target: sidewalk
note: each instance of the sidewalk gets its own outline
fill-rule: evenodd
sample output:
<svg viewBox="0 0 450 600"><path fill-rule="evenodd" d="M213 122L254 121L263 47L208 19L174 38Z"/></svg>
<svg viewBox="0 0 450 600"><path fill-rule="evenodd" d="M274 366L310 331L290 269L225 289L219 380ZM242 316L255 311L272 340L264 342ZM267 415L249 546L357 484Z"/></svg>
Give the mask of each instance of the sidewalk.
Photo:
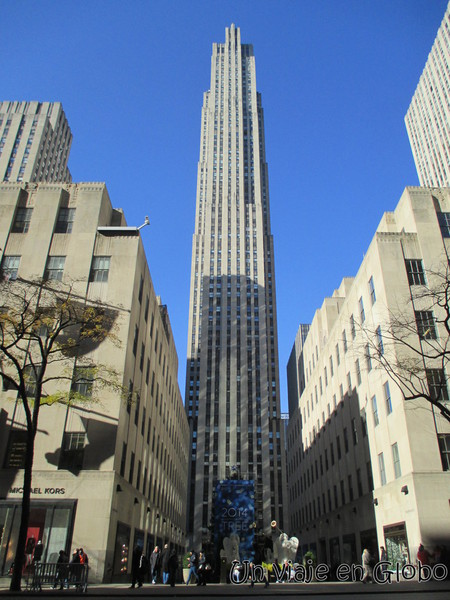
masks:
<svg viewBox="0 0 450 600"><path fill-rule="evenodd" d="M256 598L264 596L286 596L290 597L326 595L335 595L339 596L395 593L406 599L408 594L414 592L425 593L436 592L445 599L450 597L450 581L421 583L412 581L380 585L365 585L359 582L353 583L326 582L322 583L271 583L267 589L263 584L257 584L252 588L247 584L238 585L228 584L210 584L204 587L193 585L178 584L174 587L161 584L152 585L147 582L142 588L130 589L129 583L99 584L88 585L87 595L102 597L121 596L146 596L155 598L174 597L231 597L253 596ZM64 590L52 589L47 586L40 592L22 592L29 596L52 596L56 597L71 596L85 596L74 589ZM9 592L10 577L2 577L0 581L0 598L16 595Z"/></svg>

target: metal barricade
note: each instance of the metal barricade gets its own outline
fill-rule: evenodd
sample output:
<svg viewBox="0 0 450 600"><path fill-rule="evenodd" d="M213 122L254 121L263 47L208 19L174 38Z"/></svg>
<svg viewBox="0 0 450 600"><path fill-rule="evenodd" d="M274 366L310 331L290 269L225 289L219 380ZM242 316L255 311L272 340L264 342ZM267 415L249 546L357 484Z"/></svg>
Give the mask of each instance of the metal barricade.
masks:
<svg viewBox="0 0 450 600"><path fill-rule="evenodd" d="M42 563L38 562L33 564L28 572L26 589L32 591L41 591L43 586L50 586L54 588L67 589L74 586L79 591L84 593L87 591L89 566L87 564L71 563Z"/></svg>

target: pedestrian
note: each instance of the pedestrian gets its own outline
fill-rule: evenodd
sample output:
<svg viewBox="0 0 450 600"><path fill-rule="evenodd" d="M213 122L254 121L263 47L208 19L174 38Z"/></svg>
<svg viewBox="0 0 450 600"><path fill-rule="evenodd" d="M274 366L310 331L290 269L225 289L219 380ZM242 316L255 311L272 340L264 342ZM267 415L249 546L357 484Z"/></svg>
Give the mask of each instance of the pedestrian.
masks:
<svg viewBox="0 0 450 600"><path fill-rule="evenodd" d="M161 559L159 547L156 545L150 557L150 571L152 580L152 584L156 584L159 570L160 570L160 559Z"/></svg>
<svg viewBox="0 0 450 600"><path fill-rule="evenodd" d="M365 548L362 555L362 560L363 574L362 583L367 583L370 579L371 583L373 581L372 574L373 569L372 568L372 558L369 549Z"/></svg>
<svg viewBox="0 0 450 600"><path fill-rule="evenodd" d="M200 551L199 553L198 560L198 567L197 571L198 575L197 585L200 586L206 586L206 580L207 572L206 568L207 566L206 557L204 553L205 552Z"/></svg>
<svg viewBox="0 0 450 600"><path fill-rule="evenodd" d="M423 545L424 544L420 544L418 550L417 555L417 559L421 564L422 565L429 565L430 563L430 556L428 552Z"/></svg>
<svg viewBox="0 0 450 600"><path fill-rule="evenodd" d="M80 548L79 551L79 563L88 565L89 560L88 559L88 555L84 552L83 548Z"/></svg>
<svg viewBox="0 0 450 600"><path fill-rule="evenodd" d="M186 583L186 585L189 585L192 575L194 576L196 581L198 581L198 572L197 574L198 559L197 555L194 550L191 550L190 553L188 560L189 571L188 576Z"/></svg>
<svg viewBox="0 0 450 600"><path fill-rule="evenodd" d="M169 553L168 568L169 577L168 578L168 582L171 587L175 587L176 576L178 568L178 560L176 552L174 548L172 548Z"/></svg>
<svg viewBox="0 0 450 600"><path fill-rule="evenodd" d="M385 563L387 562L387 554L386 550L384 546L381 546L380 549L380 562ZM388 564L382 564L381 569L382 574L384 574L386 572Z"/></svg>
<svg viewBox="0 0 450 600"><path fill-rule="evenodd" d="M80 560L79 549L77 548L73 553L69 565L69 584L75 582L79 579L81 569L80 564Z"/></svg>
<svg viewBox="0 0 450 600"><path fill-rule="evenodd" d="M68 588L68 574L69 572L68 557L64 550L59 550L59 556L57 562L55 579L53 587L54 589L58 587L58 584L61 591L64 587Z"/></svg>
<svg viewBox="0 0 450 600"><path fill-rule="evenodd" d="M162 578L163 584L167 584L169 577L169 562L170 550L167 543L166 543L162 551L161 556L161 562Z"/></svg>
<svg viewBox="0 0 450 600"><path fill-rule="evenodd" d="M131 571L132 579L130 589L134 589L137 583L138 587L142 587L143 583L143 579L145 574L146 568L146 560L143 554L142 549L138 544L133 550L132 559Z"/></svg>

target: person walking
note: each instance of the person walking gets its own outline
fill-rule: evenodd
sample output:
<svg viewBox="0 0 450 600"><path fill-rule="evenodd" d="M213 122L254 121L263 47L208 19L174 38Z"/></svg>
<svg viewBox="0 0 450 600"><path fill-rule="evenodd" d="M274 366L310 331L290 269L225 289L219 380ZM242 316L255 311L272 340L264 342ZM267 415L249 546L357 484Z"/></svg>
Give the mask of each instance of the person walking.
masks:
<svg viewBox="0 0 450 600"><path fill-rule="evenodd" d="M369 549L365 548L362 555L363 577L361 582L366 583L370 580L373 581L372 574L372 558Z"/></svg>
<svg viewBox="0 0 450 600"><path fill-rule="evenodd" d="M138 587L142 587L143 583L143 578L145 573L144 564L144 556L141 547L138 545L133 549L131 570L132 580L131 584L130 589L134 589L137 583Z"/></svg>
<svg viewBox="0 0 450 600"><path fill-rule="evenodd" d="M178 560L176 551L173 547L169 552L168 567L168 574L169 572L168 582L171 587L175 587L176 576L178 568Z"/></svg>
<svg viewBox="0 0 450 600"><path fill-rule="evenodd" d="M57 588L59 584L59 589L62 590L64 586L68 589L68 582L69 566L68 564L69 560L67 555L64 550L59 550L59 556L57 562L55 580L53 587L53 589Z"/></svg>
<svg viewBox="0 0 450 600"><path fill-rule="evenodd" d="M158 546L155 547L150 557L150 571L152 580L152 584L156 584L161 562L160 563L161 558L161 554Z"/></svg>
<svg viewBox="0 0 450 600"><path fill-rule="evenodd" d="M168 583L169 575L169 562L170 550L167 543L166 543L162 551L161 556L161 562L162 578L163 584L167 584Z"/></svg>
<svg viewBox="0 0 450 600"><path fill-rule="evenodd" d="M197 555L194 550L191 550L190 553L188 560L189 570L188 577L185 585L189 585L192 576L194 576L196 581L198 582L198 575L197 571L198 559Z"/></svg>
<svg viewBox="0 0 450 600"><path fill-rule="evenodd" d="M205 554L201 551L199 552L198 561L198 567L197 572L198 576L197 585L200 586L206 586L206 578L207 574L206 569L206 558Z"/></svg>

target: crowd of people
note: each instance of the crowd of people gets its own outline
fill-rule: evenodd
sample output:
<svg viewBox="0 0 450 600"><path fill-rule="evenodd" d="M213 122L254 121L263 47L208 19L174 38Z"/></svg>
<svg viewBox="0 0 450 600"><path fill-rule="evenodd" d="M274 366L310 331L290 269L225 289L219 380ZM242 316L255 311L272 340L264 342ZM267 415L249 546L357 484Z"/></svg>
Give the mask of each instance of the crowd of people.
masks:
<svg viewBox="0 0 450 600"><path fill-rule="evenodd" d="M132 558L131 573L132 579L130 588L142 587L146 576L149 575L152 585L160 581L171 586L175 586L176 577L178 566L178 558L175 548L172 548L166 543L162 551L156 546L148 559L144 554L141 546L137 545L133 552Z"/></svg>

